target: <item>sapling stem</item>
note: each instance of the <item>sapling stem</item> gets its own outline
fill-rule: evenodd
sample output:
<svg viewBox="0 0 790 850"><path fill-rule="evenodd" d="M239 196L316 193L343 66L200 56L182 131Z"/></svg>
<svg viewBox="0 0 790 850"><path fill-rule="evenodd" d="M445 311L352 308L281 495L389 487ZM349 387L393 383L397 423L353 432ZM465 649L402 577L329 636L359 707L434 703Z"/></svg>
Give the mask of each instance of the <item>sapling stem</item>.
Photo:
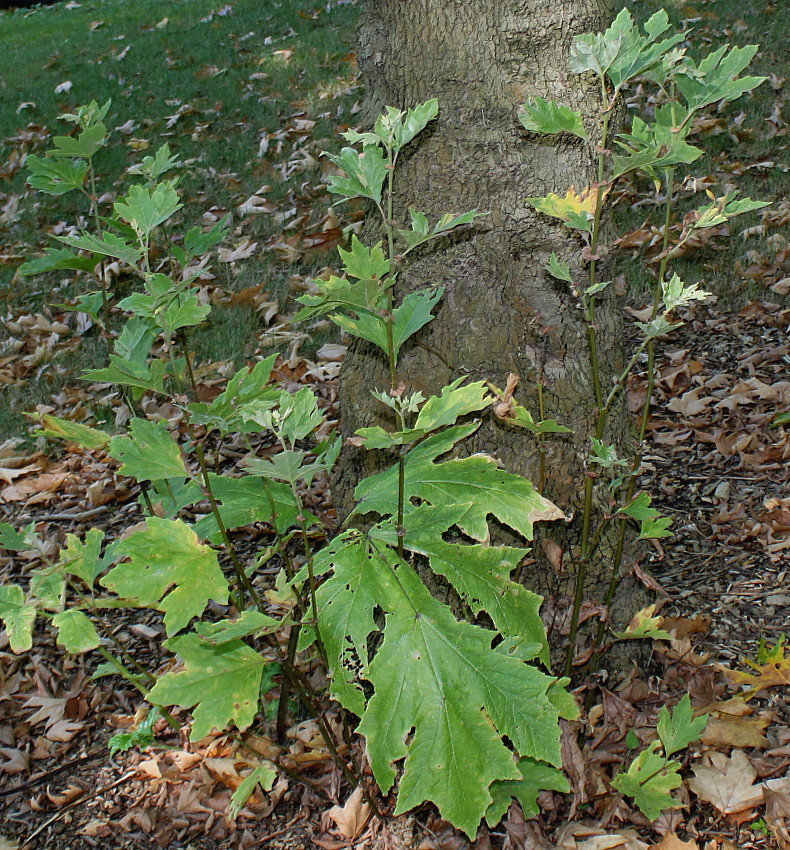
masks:
<svg viewBox="0 0 790 850"><path fill-rule="evenodd" d="M641 466L643 446L649 420L650 403L655 382L655 340L651 337L647 342L647 378L646 393L640 416L637 438L637 447L632 462L624 502L629 503L634 496L638 471ZM653 301L651 313L651 321L656 318L659 309L662 285L665 280L669 257L669 235L672 218L674 183L674 168L665 168L666 188L666 197L661 259L656 282L653 288ZM610 577L603 603L606 608L611 603L620 581L620 573L625 547L625 540L627 528L627 518L621 515ZM602 619L597 626L593 642L594 652L590 659L599 657L606 624Z"/></svg>
<svg viewBox="0 0 790 850"><path fill-rule="evenodd" d="M592 516L594 479L588 470L585 479L580 547L575 580L568 646L565 662L565 675L571 675L581 608L589 558L590 529ZM602 79L602 105L603 113L600 144L597 156L597 187L590 245L589 288L593 288L597 281L597 253L603 204L606 148L610 114L606 107L607 99L605 85ZM601 378L597 347L597 331L595 321L595 295L592 290L586 297L585 317L587 321L587 335L596 408L595 438L602 439L606 416L601 385Z"/></svg>

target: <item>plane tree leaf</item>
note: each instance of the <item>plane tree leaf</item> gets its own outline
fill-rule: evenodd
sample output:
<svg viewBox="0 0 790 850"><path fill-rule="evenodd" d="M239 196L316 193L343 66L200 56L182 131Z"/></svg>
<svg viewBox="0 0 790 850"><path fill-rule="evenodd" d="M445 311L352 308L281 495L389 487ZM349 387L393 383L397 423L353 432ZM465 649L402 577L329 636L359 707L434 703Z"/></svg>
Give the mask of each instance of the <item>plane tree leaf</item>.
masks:
<svg viewBox="0 0 790 850"><path fill-rule="evenodd" d="M668 793L682 786L682 780L678 773L681 766L679 762L667 759L657 751L660 742L654 742L651 746L643 750L633 761L626 772L619 773L612 781L612 786L625 795L630 797L649 820L654 821L666 808L679 808L680 804Z"/></svg>
<svg viewBox="0 0 790 850"><path fill-rule="evenodd" d="M29 650L32 646L32 632L36 614L36 608L26 602L24 592L20 586L15 585L0 586L0 620L4 625L12 652L19 653Z"/></svg>
<svg viewBox="0 0 790 850"><path fill-rule="evenodd" d="M31 154L26 158L26 166L30 172L27 181L31 187L46 194L57 195L62 195L74 190L82 188L88 171L88 163L63 160L55 160L42 158Z"/></svg>
<svg viewBox="0 0 790 850"><path fill-rule="evenodd" d="M436 507L424 504L408 510L404 517L405 534L403 542L405 549L427 557L432 572L447 578L475 615L486 610L501 635L522 638L522 649L528 643L532 648L532 655L527 659L522 651L520 658L527 661L539 656L548 665L548 645L539 612L542 598L509 579L510 575L528 553L529 549L501 546L488 546L444 540L444 535L454 526L460 526L471 505ZM390 522L373 528L371 535L394 547L397 541L395 526Z"/></svg>
<svg viewBox="0 0 790 850"><path fill-rule="evenodd" d="M184 708L194 708L190 740L195 741L202 739L214 729L225 730L231 722L241 731L247 729L253 721L258 710L260 685L265 662L261 655L237 638L214 646L195 634L185 634L165 641L165 646L183 659L183 671L163 674L148 695L148 701L160 705L178 705Z"/></svg>
<svg viewBox="0 0 790 850"><path fill-rule="evenodd" d="M588 134L584 128L580 114L569 107L537 96L524 104L517 115L521 123L528 131L543 134L552 134L567 133L588 141Z"/></svg>
<svg viewBox="0 0 790 850"><path fill-rule="evenodd" d="M109 559L101 557L101 547L104 536L103 532L95 527L86 532L83 542L75 534L67 534L65 547L61 549L57 563L58 568L66 573L82 579L89 587L93 587L95 580L109 564Z"/></svg>
<svg viewBox="0 0 790 850"><path fill-rule="evenodd" d="M93 255L86 256L77 254L67 249L50 249L42 256L29 261L21 265L18 270L19 275L23 277L61 270L74 270L88 272L92 272L99 259Z"/></svg>
<svg viewBox="0 0 790 850"><path fill-rule="evenodd" d="M547 694L554 679L514 658L497 652L490 646L496 633L456 620L448 608L432 597L412 568L399 560L395 552L381 542L370 545L354 532L343 535L329 561L334 573L320 588L319 626L330 658L333 692L345 705L355 668L373 687L358 730L365 736L373 773L385 793L395 780L395 763L405 758L398 794L398 814L430 799L447 819L472 836L493 799L487 788L494 780L519 778L511 751L501 739L506 735L518 752L556 765L560 764L558 710ZM350 650L366 646L368 635L377 628L373 615L377 607L385 613L382 643L371 661ZM358 712L365 695L357 686L347 707Z"/></svg>
<svg viewBox="0 0 790 850"><path fill-rule="evenodd" d="M708 715L704 714L694 718L689 695L685 694L672 712L664 705L658 713L657 731L666 756L670 756L686 747L700 737L707 723Z"/></svg>
<svg viewBox="0 0 790 850"><path fill-rule="evenodd" d="M177 444L164 424L134 417L129 424L129 436L117 436L110 439L109 454L121 463L120 472L139 481L146 480L152 481L170 478L187 476L187 472Z"/></svg>
<svg viewBox="0 0 790 850"><path fill-rule="evenodd" d="M530 482L520 476L500 470L490 457L479 455L437 463L436 459L450 450L453 445L471 434L478 427L476 423L451 427L430 437L410 451L405 459L405 501L419 499L435 506L468 505L469 509L457 524L462 531L477 541L486 542L489 534L487 519L489 513L527 538L532 540L533 522L560 519L564 515L557 507L537 493ZM386 471L365 479L356 487L355 496L359 503L354 511L359 514L375 511L381 515L396 515L398 502L398 469L396 465Z"/></svg>
<svg viewBox="0 0 790 850"><path fill-rule="evenodd" d="M71 609L56 615L53 619L53 624L58 630L57 641L68 653L79 654L90 651L100 645L100 639L95 627L85 613L75 609Z"/></svg>
<svg viewBox="0 0 790 850"><path fill-rule="evenodd" d="M380 204L382 196L382 189L387 173L387 164L382 151L377 145L365 145L361 152L349 147L343 148L339 154L324 153L334 164L344 172L346 176L331 176L328 181L328 190L333 193L343 195L348 198L366 197Z"/></svg>
<svg viewBox="0 0 790 850"><path fill-rule="evenodd" d="M98 236L88 234L61 236L55 237L60 241L74 248L88 251L103 256L108 256L122 261L132 266L136 266L142 256L141 250L135 246L129 244L126 240L111 233L106 232Z"/></svg>
<svg viewBox="0 0 790 850"><path fill-rule="evenodd" d="M273 523L280 534L284 534L296 524L299 510L290 487L283 483L270 481L251 475L238 479L210 473L209 477L214 496L219 504L220 515L226 528L231 529L257 522ZM203 540L217 541L221 538L216 519L212 513L203 517L193 526L194 530ZM310 513L302 512L309 524L316 521Z"/></svg>
<svg viewBox="0 0 790 850"><path fill-rule="evenodd" d="M127 562L117 565L102 579L101 584L120 596L131 601L140 607L150 607L164 612L164 622L169 636L185 628L192 618L201 615L210 599L224 605L228 599L228 584L219 566L216 553L209 546L202 544L193 530L181 520L172 520L149 517L144 530L134 532L116 543L114 553L116 558L128 558Z"/></svg>
<svg viewBox="0 0 790 850"><path fill-rule="evenodd" d="M85 449L95 449L104 448L110 442L110 436L105 432L80 423L62 419L44 413L40 418L42 428L36 432L36 435L59 439L75 443Z"/></svg>
<svg viewBox="0 0 790 850"><path fill-rule="evenodd" d="M525 818L536 817L539 813L537 801L538 794L543 790L552 790L567 794L570 790L570 784L561 771L551 765L527 757L519 759L517 767L521 776L515 780L500 780L491 784L490 791L493 799L485 815L489 827L494 828L506 813L512 799L516 799L521 805Z"/></svg>
<svg viewBox="0 0 790 850"><path fill-rule="evenodd" d="M133 185L125 198L114 204L114 211L119 218L126 222L141 236L145 238L159 225L166 221L182 207L175 186L176 180L169 180L151 186Z"/></svg>

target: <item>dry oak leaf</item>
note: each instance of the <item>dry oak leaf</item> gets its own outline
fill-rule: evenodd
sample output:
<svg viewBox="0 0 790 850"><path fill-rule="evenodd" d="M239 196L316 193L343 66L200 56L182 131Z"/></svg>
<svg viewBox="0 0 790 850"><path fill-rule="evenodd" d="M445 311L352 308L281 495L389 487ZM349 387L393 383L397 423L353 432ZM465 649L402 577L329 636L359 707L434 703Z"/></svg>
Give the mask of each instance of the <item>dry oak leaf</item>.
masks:
<svg viewBox="0 0 790 850"><path fill-rule="evenodd" d="M679 413L683 416L692 417L697 415L704 411L715 399L711 397L698 398L703 389L701 386L685 393L681 396L673 398L667 405L668 410Z"/></svg>
<svg viewBox="0 0 790 850"><path fill-rule="evenodd" d="M755 748L765 748L770 743L763 733L765 729L770 723L770 719L762 717L738 717L725 715L721 717L710 716L707 724L702 734L702 741L709 746L717 748L728 747Z"/></svg>
<svg viewBox="0 0 790 850"><path fill-rule="evenodd" d="M734 750L730 758L721 753L715 752L707 753L705 757L707 763L694 768L694 777L688 781L689 788L701 799L712 804L717 810L727 815L736 814L750 810L762 804L764 797L762 784L755 785L756 772L743 750Z"/></svg>

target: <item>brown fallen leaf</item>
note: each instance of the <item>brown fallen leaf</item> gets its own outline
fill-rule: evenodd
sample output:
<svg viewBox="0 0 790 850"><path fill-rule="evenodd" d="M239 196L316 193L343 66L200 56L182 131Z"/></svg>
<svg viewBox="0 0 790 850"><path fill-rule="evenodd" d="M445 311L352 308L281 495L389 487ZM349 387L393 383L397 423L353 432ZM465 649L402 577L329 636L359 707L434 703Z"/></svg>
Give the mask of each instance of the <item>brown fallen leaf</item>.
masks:
<svg viewBox="0 0 790 850"><path fill-rule="evenodd" d="M772 831L781 850L790 850L790 789L784 790L773 790L769 787L765 787L764 794L766 806L765 821Z"/></svg>
<svg viewBox="0 0 790 850"><path fill-rule="evenodd" d="M748 811L762 804L764 797L762 784L755 785L756 772L743 750L734 750L730 758L721 753L715 752L707 753L705 757L706 763L694 768L694 777L688 781L689 788L701 799L712 804L717 810L726 815L733 815Z"/></svg>
<svg viewBox="0 0 790 850"><path fill-rule="evenodd" d="M710 716L707 724L702 734L702 741L712 747L735 747L748 748L752 747L763 748L768 746L769 742L763 733L771 720L760 717L739 717L726 715L721 717Z"/></svg>
<svg viewBox="0 0 790 850"><path fill-rule="evenodd" d="M649 847L649 850L698 850L698 845L694 838L684 842L674 833L666 833L660 842Z"/></svg>
<svg viewBox="0 0 790 850"><path fill-rule="evenodd" d="M327 813L328 817L332 819L343 836L351 840L355 839L362 831L370 818L371 812L370 805L365 801L362 786L355 789L342 807L337 805L333 806Z"/></svg>

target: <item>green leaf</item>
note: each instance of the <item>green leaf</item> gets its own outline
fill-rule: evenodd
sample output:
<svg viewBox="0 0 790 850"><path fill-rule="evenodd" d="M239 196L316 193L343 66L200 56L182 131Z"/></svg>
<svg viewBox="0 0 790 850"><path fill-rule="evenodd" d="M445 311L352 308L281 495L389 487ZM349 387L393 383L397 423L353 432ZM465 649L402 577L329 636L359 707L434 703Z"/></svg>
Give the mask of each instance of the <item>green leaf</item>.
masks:
<svg viewBox="0 0 790 850"><path fill-rule="evenodd" d="M539 793L544 790L554 790L566 794L571 790L567 779L558 768L530 758L520 758L517 765L522 778L515 780L494 781L489 789L493 799L485 815L489 827L494 828L506 813L512 799L516 799L521 805L525 819L536 817L539 813L537 798Z"/></svg>
<svg viewBox="0 0 790 850"><path fill-rule="evenodd" d="M758 49L758 45L751 45L741 48L730 48L726 44L710 53L697 65L689 58L685 59L685 73L678 74L675 81L690 110L698 110L717 101L730 102L758 86L768 78L764 77L749 76L738 79L738 75L748 66Z"/></svg>
<svg viewBox="0 0 790 850"><path fill-rule="evenodd" d="M452 425L462 416L486 408L493 399L486 393L486 385L484 381L463 384L465 378L461 377L442 388L441 394L427 399L416 420L414 427L426 433L445 426Z"/></svg>
<svg viewBox="0 0 790 850"><path fill-rule="evenodd" d="M392 282L391 280L380 281L376 279L354 281L333 276L326 280L313 280L319 291L317 295L301 295L297 300L306 307L297 314L294 321L299 321L337 309L356 312L363 311L377 317L386 304L386 290Z"/></svg>
<svg viewBox="0 0 790 850"><path fill-rule="evenodd" d="M203 492L197 480L181 478L174 478L162 479L152 482L147 491L148 498L155 510L156 515L171 518L175 517L183 508L203 500ZM146 499L142 492L138 497L138 504L147 511Z"/></svg>
<svg viewBox="0 0 790 850"><path fill-rule="evenodd" d="M98 237L90 234L60 236L54 237L61 242L75 248L88 251L99 255L113 257L132 266L136 266L142 256L141 249L129 244L126 240L106 231Z"/></svg>
<svg viewBox="0 0 790 850"><path fill-rule="evenodd" d="M393 311L393 341L394 353L396 357L405 341L433 319L431 310L441 298L444 291L443 286L432 290L411 292L406 296L400 306Z"/></svg>
<svg viewBox="0 0 790 850"><path fill-rule="evenodd" d="M770 202L754 201L749 198L737 199L735 193L730 193L725 196L714 199L712 203L696 211L694 219L689 226L694 230L717 226L738 215L757 210L769 205Z"/></svg>
<svg viewBox="0 0 790 850"><path fill-rule="evenodd" d="M18 270L18 274L23 277L36 275L59 270L74 270L88 272L92 272L99 259L93 255L89 256L77 255L67 249L50 249L43 256L27 262L21 265Z"/></svg>
<svg viewBox="0 0 790 850"><path fill-rule="evenodd" d="M342 149L339 155L324 152L328 158L348 176L330 176L327 187L330 192L343 195L347 198L366 197L380 204L383 184L387 174L387 163L379 147L372 145L366 145L361 152L347 147Z"/></svg>
<svg viewBox="0 0 790 850"><path fill-rule="evenodd" d="M573 284L573 279L570 270L569 265L560 261L555 253L552 252L548 262L544 268L555 278Z"/></svg>
<svg viewBox="0 0 790 850"><path fill-rule="evenodd" d="M680 804L676 802L669 792L680 787L683 781L678 774L680 763L674 760L670 761L655 751L659 742L654 742L650 747L644 750L634 759L627 772L621 772L612 781L612 786L625 795L631 797L642 812L650 821L654 821L666 808L679 808Z"/></svg>
<svg viewBox="0 0 790 850"><path fill-rule="evenodd" d="M26 603L24 593L21 587L17 585L1 585L0 590L0 618L5 628L11 650L17 654L32 649L32 632L36 614L36 608Z"/></svg>
<svg viewBox="0 0 790 850"><path fill-rule="evenodd" d="M152 319L163 331L168 338L178 329L197 325L204 321L211 309L209 304L200 304L197 289L180 287L164 274L153 274L148 277L145 284L147 293L135 293L120 301L117 306L138 316Z"/></svg>
<svg viewBox="0 0 790 850"><path fill-rule="evenodd" d="M175 180L163 182L152 187L135 185L131 187L125 199L114 204L114 210L117 216L128 223L140 236L145 238L159 225L165 222L177 211L182 208L175 186Z"/></svg>
<svg viewBox="0 0 790 850"><path fill-rule="evenodd" d="M163 392L163 379L166 366L165 362L160 360L152 360L150 364L129 362L126 358L116 355L110 355L110 366L103 369L89 370L83 373L83 379L87 380L112 383L123 386L129 386L161 393Z"/></svg>
<svg viewBox="0 0 790 850"><path fill-rule="evenodd" d="M101 558L101 547L104 537L103 532L95 527L86 532L83 542L75 534L67 534L65 547L61 549L57 563L58 568L69 574L82 579L91 589L96 579L109 564L109 560Z"/></svg>
<svg viewBox="0 0 790 850"><path fill-rule="evenodd" d="M431 99L406 111L405 115L396 130L394 141L396 149L402 147L413 139L433 120L438 116L439 108L437 99Z"/></svg>
<svg viewBox="0 0 790 850"><path fill-rule="evenodd" d="M357 236L353 233L351 241L351 251L344 251L341 247L337 250L344 265L345 273L349 276L360 280L383 279L389 274L391 267L391 261L385 257L380 242L372 248L368 248L360 242Z"/></svg>
<svg viewBox="0 0 790 850"><path fill-rule="evenodd" d="M142 162L131 166L128 170L129 174L138 174L146 177L152 181L157 181L161 176L175 168L180 167L181 163L177 156L172 155L168 144L166 143L159 147L153 156L147 156L143 158Z"/></svg>
<svg viewBox="0 0 790 850"><path fill-rule="evenodd" d="M155 706L150 708L145 717L136 728L130 731L116 733L107 742L110 755L113 756L119 752L125 752L134 747L142 751L156 741L152 730L155 723L161 716L159 709Z"/></svg>
<svg viewBox="0 0 790 850"><path fill-rule="evenodd" d="M585 140L589 138L583 126L581 115L569 107L538 97L531 99L523 105L518 114L520 122L528 131L542 134L550 134L567 133Z"/></svg>
<svg viewBox="0 0 790 850"><path fill-rule="evenodd" d="M591 33L574 37L569 65L572 72L577 73L592 71L600 77L607 75L617 92L629 79L644 73L659 63L666 52L686 38L684 33L674 33L660 42L657 38L669 28L669 21L666 12L662 10L653 15L644 25L644 36L640 33L627 9L623 9L609 28L603 33Z"/></svg>
<svg viewBox="0 0 790 850"><path fill-rule="evenodd" d="M53 157L59 157L89 159L102 147L106 144L107 130L103 123L99 122L87 127L78 137L62 136L55 136L52 141L55 147L47 153Z"/></svg>
<svg viewBox="0 0 790 850"><path fill-rule="evenodd" d="M78 423L62 419L46 414L42 414L39 419L43 427L34 433L38 436L43 436L75 443L81 447L90 450L103 448L110 442L110 437L106 432Z"/></svg>
<svg viewBox="0 0 790 850"><path fill-rule="evenodd" d="M173 438L165 424L137 418L133 418L129 424L129 436L117 436L110 439L109 455L121 462L120 473L134 478L139 481L147 480L152 481L171 478L182 478L188 475L177 443Z"/></svg>
<svg viewBox="0 0 790 850"><path fill-rule="evenodd" d="M228 233L231 221L231 216L227 215L206 232L195 226L186 232L184 237L183 248L185 254L183 266L187 264L192 259L207 253L210 249L224 240Z"/></svg>
<svg viewBox="0 0 790 850"><path fill-rule="evenodd" d="M617 511L640 522L640 532L639 539L659 538L672 536L672 532L667 529L672 520L663 516L655 509L651 507L651 498L646 492L641 492L626 506Z"/></svg>
<svg viewBox="0 0 790 850"><path fill-rule="evenodd" d="M44 159L31 154L26 158L26 165L30 173L26 182L33 188L50 195L62 195L77 189L81 189L88 171L88 163Z"/></svg>
<svg viewBox="0 0 790 850"><path fill-rule="evenodd" d="M472 506L435 507L424 505L408 507L404 515L405 534L403 542L405 549L427 557L432 572L447 578L475 616L485 610L502 636L520 637L535 649L529 658L519 655L522 661L538 657L548 666L549 661L546 635L539 613L542 598L521 585L510 580L510 576L530 550L511 547L449 542L443 537L454 526L461 527ZM370 533L373 538L382 540L393 548L398 544L395 525L391 522L375 527Z"/></svg>
<svg viewBox="0 0 790 850"><path fill-rule="evenodd" d="M430 230L428 218L424 213L413 209L409 209L412 227L411 230L399 230L398 232L410 248L415 247L430 238Z"/></svg>
<svg viewBox="0 0 790 850"><path fill-rule="evenodd" d="M0 549L4 549L8 551L22 551L34 548L34 543L30 538L28 533L23 534L15 530L11 524L4 522L0 524ZM35 530L35 522L32 527L33 533ZM28 532L31 530L29 526Z"/></svg>
<svg viewBox="0 0 790 850"><path fill-rule="evenodd" d="M59 566L50 564L31 572L29 587L29 595L34 599L37 606L53 611L62 609L65 586L65 581L63 573Z"/></svg>
<svg viewBox="0 0 790 850"><path fill-rule="evenodd" d="M500 470L490 457L479 455L436 463L435 459L450 450L453 445L471 434L478 426L473 423L451 428L430 437L407 453L404 465L404 494L406 502L419 499L436 506L469 505L469 510L458 524L463 532L478 541L486 542L489 535L487 517L491 513L501 522L516 530L527 539L532 539L533 522L557 519L563 516L561 511L537 493L530 482L520 476ZM359 503L353 513L362 514L373 510L381 515L396 515L398 503L398 466L365 479L355 489L355 496Z"/></svg>
<svg viewBox="0 0 790 850"><path fill-rule="evenodd" d="M246 366L237 371L228 381L222 393L209 404L203 403L194 403L189 406L192 424L206 425L216 428L224 435L237 431L249 433L260 430L260 425L243 417L240 411L244 405L252 402L268 404L274 407L280 397L280 390L269 385L272 369L278 355L274 354L267 358L256 363L252 369Z"/></svg>
<svg viewBox="0 0 790 850"><path fill-rule="evenodd" d="M659 712L657 727L658 734L664 749L664 753L668 757L685 748L700 737L707 723L708 715L704 714L694 718L689 695L685 694L671 714L667 707L663 706Z"/></svg>
<svg viewBox="0 0 790 850"><path fill-rule="evenodd" d="M232 640L213 647L195 634L186 634L166 641L165 646L184 660L184 671L162 675L147 697L151 702L161 705L178 705L184 708L195 707L190 740L197 741L208 735L212 729L224 730L232 723L242 732L252 724L259 707L259 692L264 663L263 657L240 640Z"/></svg>
<svg viewBox="0 0 790 850"><path fill-rule="evenodd" d="M210 473L209 478L215 498L219 504L219 512L225 526L228 530L257 522L273 523L280 534L284 534L297 524L299 510L290 487L278 482L269 482L254 476L248 476L238 479ZM208 514L195 523L194 530L202 539L213 541L220 539L220 534L214 514ZM309 524L316 521L310 513L302 512ZM272 521L272 502L276 516Z"/></svg>
<svg viewBox="0 0 790 850"><path fill-rule="evenodd" d="M261 763L246 776L234 791L230 799L228 809L228 816L231 820L235 820L243 807L259 784L265 792L271 791L277 775L276 769L269 763Z"/></svg>
<svg viewBox="0 0 790 850"><path fill-rule="evenodd" d="M351 335L368 341L374 344L384 352L388 352L387 326L384 318L368 314L363 314L356 318L335 313L328 316L332 321Z"/></svg>
<svg viewBox="0 0 790 850"><path fill-rule="evenodd" d="M354 433L362 441L358 444L369 450L387 449L415 442L425 436L425 432L417 429L406 429L402 431L389 432L380 426L373 426L365 428L359 428Z"/></svg>
<svg viewBox="0 0 790 850"><path fill-rule="evenodd" d="M187 626L192 618L201 615L210 599L224 605L228 599L228 584L219 566L216 553L209 547L201 543L193 530L180 520L169 520L151 517L146 520L146 530L137 531L118 541L115 548L115 558L129 557L129 561L115 566L100 583L116 594L132 601L139 607L150 607L164 612L167 634L171 635Z"/></svg>
<svg viewBox="0 0 790 850"><path fill-rule="evenodd" d="M303 439L312 433L323 421L323 416L318 409L316 397L312 390L308 387L304 387L292 394L284 390L280 395L281 433L293 443Z"/></svg>
<svg viewBox="0 0 790 850"><path fill-rule="evenodd" d="M303 451L283 450L269 458L247 458L244 465L251 473L271 480L282 481L293 484L303 481L309 484L314 474L326 467L320 462L315 460L315 456L311 452Z"/></svg>
<svg viewBox="0 0 790 850"><path fill-rule="evenodd" d="M383 642L364 674L374 689L358 730L365 738L373 772L383 792L390 788L395 777L394 763L405 757L396 810L398 815L428 800L436 804L442 816L469 835L473 835L492 800L488 787L495 779L516 779L520 776L500 736L506 735L519 753L560 764L558 715L546 693L553 679L518 660L499 654L491 648L492 632L455 620L448 608L433 598L411 567L398 561L392 549L377 554L376 570L366 572L363 579L386 614ZM323 585L331 587L347 578L336 574Z"/></svg>
<svg viewBox="0 0 790 850"><path fill-rule="evenodd" d="M272 632L282 625L280 621L271 617L267 616L256 610L245 610L234 620L223 620L212 623L200 621L195 624L195 632L205 641L213 646L218 646L227 642L254 635Z"/></svg>
<svg viewBox="0 0 790 850"><path fill-rule="evenodd" d="M57 642L68 652L74 654L81 654L96 648L100 645L100 640L97 632L92 622L82 611L71 609L56 615L53 619L53 624L58 630Z"/></svg>

